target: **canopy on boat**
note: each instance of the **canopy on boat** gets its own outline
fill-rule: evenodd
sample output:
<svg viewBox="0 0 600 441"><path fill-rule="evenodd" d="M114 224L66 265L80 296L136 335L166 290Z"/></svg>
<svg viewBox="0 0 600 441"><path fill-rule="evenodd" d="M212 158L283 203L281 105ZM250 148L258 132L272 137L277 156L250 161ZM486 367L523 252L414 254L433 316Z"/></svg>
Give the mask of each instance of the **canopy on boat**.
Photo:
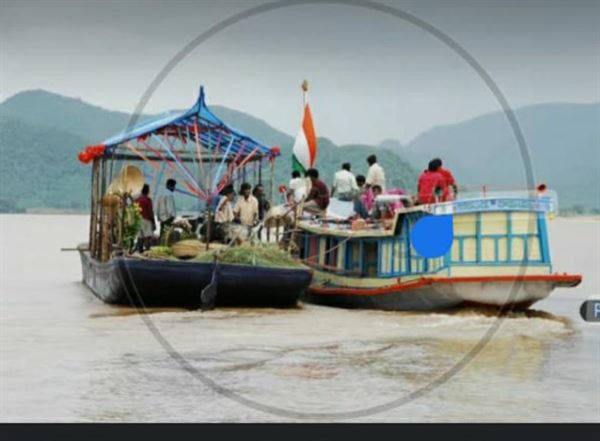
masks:
<svg viewBox="0 0 600 441"><path fill-rule="evenodd" d="M141 122L102 142L107 154L113 152L116 147L128 141L147 138L153 135L161 135L174 136L183 141L189 140L194 142L198 139L203 147L211 150L215 153L244 157L252 153L257 156L279 156L279 150L270 148L233 128L217 117L206 105L204 88L201 87L198 99L190 109L184 112L170 112Z"/></svg>
<svg viewBox="0 0 600 441"><path fill-rule="evenodd" d="M217 117L206 105L203 86L195 103L189 110L182 112L171 112L141 122L106 140L102 144L88 146L77 156L84 165L98 158L123 161L141 160L154 171L155 189L165 173L168 177L177 177L183 180L188 194L210 201L227 185L239 180L245 180L249 175L258 172L260 182L260 169L281 154L278 147L269 147L233 128Z"/></svg>

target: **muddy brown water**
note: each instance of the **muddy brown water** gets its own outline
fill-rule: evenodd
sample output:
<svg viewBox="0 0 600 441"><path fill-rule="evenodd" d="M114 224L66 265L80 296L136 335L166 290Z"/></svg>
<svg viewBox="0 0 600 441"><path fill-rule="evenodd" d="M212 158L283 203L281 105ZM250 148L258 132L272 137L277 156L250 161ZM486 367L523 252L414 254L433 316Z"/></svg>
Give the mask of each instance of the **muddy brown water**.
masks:
<svg viewBox="0 0 600 441"><path fill-rule="evenodd" d="M1 215L0 220L0 421L151 421L232 422L289 421L293 419L252 410L217 393L180 368L155 339L135 309L103 305L82 284L78 253L59 251L86 239L86 216L46 215ZM203 312L172 308L149 310L147 316L177 351L196 368L223 387L257 402L298 412L345 412L382 404L410 394L442 375L472 348L496 319L494 311L469 309L442 313L416 313L361 311L303 305L293 310L227 309ZM351 421L415 422L504 421L600 421L600 325L586 324L579 316L579 305L590 296L600 296L600 220L587 218L556 219L549 225L555 270L584 273L584 283L575 289L558 290L530 311L513 313L504 319L495 337L467 367L438 388L398 408Z"/></svg>

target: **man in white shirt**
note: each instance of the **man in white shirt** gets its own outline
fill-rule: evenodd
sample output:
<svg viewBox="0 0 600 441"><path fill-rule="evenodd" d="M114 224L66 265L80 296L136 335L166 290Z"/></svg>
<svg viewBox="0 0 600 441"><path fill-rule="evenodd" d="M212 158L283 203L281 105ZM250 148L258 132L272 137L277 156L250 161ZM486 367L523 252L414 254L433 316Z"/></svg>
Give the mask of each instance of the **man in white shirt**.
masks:
<svg viewBox="0 0 600 441"><path fill-rule="evenodd" d="M350 172L351 168L350 162L342 164L342 169L335 173L330 196L333 197L336 191L339 193L338 199L342 201L349 201L353 200L354 195L358 193L358 186L354 174Z"/></svg>
<svg viewBox="0 0 600 441"><path fill-rule="evenodd" d="M170 227L176 216L176 208L174 194L176 183L175 179L168 179L166 183L167 194L161 195L157 198L156 209L157 216L160 223L160 237L162 238L166 227Z"/></svg>
<svg viewBox="0 0 600 441"><path fill-rule="evenodd" d="M219 202L215 211L215 222L221 224L225 224L233 222L235 218L233 208L233 201L235 194L235 192L232 186L227 186L222 192L222 196Z"/></svg>
<svg viewBox="0 0 600 441"><path fill-rule="evenodd" d="M306 179L302 179L300 172L296 170L292 172L292 178L289 182L288 203L291 205L295 203L299 203L303 199L307 193Z"/></svg>
<svg viewBox="0 0 600 441"><path fill-rule="evenodd" d="M377 163L377 159L375 155L370 155L367 159L367 163L369 164L369 168L366 180L366 184L370 187L377 185L381 187L384 192L385 188L385 174L381 166Z"/></svg>
<svg viewBox="0 0 600 441"><path fill-rule="evenodd" d="M233 211L235 217L240 221L241 225L251 227L255 225L258 220L259 210L259 206L257 198L251 195L251 185L248 183L243 183L240 188L240 195Z"/></svg>

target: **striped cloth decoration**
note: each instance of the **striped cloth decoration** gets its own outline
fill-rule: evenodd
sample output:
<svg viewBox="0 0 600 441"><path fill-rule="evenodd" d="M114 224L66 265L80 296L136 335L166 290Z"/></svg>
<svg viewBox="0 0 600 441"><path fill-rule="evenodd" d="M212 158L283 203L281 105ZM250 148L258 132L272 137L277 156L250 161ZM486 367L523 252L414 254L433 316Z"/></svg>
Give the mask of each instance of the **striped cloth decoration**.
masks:
<svg viewBox="0 0 600 441"><path fill-rule="evenodd" d="M302 83L304 102L304 108L302 122L293 147L292 166L293 170L303 173L308 169L314 167L316 161L317 149L317 142L311 113L307 97L308 84L306 80Z"/></svg>

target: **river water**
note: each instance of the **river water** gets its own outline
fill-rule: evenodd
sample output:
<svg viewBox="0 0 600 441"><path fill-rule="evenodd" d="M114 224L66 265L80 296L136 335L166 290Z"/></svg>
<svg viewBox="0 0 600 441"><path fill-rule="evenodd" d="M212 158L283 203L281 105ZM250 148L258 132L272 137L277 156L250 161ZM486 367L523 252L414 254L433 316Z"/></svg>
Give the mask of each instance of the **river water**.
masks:
<svg viewBox="0 0 600 441"><path fill-rule="evenodd" d="M311 421L448 422L569 421L600 422L600 325L587 324L579 316L579 307L587 297L600 297L600 220L587 218L556 219L549 225L555 270L582 273L585 281L575 289L558 290L527 313L515 313L503 319L496 334L472 360L452 376L447 373L470 352L498 319L489 310L464 310L445 313L408 313L345 310L307 305L292 310L226 309L208 312L154 309L143 315L130 308L102 304L82 285L78 253L60 251L61 247L73 246L86 239L87 220L86 216L24 215L1 215L0 220L0 421L213 422ZM335 416L339 413L356 411L396 401L399 406L356 416ZM154 328L178 355L171 356L150 329Z"/></svg>

